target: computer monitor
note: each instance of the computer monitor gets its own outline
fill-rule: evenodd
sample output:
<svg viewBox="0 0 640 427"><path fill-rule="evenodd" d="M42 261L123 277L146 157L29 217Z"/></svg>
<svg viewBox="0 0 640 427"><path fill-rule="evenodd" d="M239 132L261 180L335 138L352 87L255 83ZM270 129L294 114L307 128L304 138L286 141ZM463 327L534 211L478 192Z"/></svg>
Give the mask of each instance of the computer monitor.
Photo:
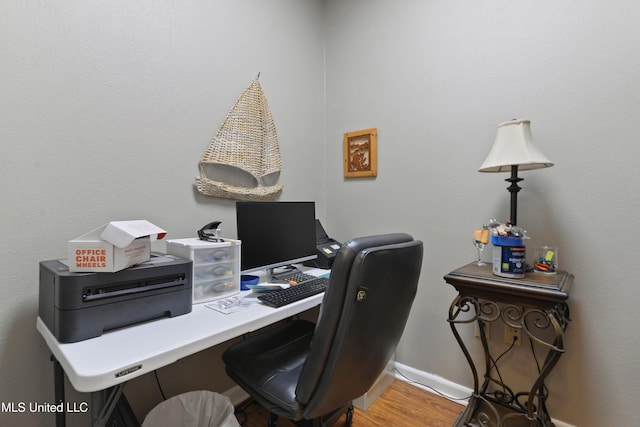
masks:
<svg viewBox="0 0 640 427"><path fill-rule="evenodd" d="M262 270L267 270L270 276L275 268L287 266L316 258L315 202L260 202L238 201L236 205L237 227L237 237L241 242L241 273L247 273Z"/></svg>

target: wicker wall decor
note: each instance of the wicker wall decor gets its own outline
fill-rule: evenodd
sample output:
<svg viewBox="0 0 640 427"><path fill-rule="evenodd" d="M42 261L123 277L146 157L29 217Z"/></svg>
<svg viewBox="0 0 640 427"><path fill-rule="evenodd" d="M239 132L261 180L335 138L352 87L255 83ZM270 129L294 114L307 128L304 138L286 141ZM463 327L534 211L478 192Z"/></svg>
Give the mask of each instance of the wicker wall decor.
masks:
<svg viewBox="0 0 640 427"><path fill-rule="evenodd" d="M237 100L223 122L220 128L209 144L199 163L200 176L196 178L196 185L199 192L210 196L240 200L267 201L277 199L284 186L277 183L281 169L280 151L276 129L269 106L258 79L259 73L255 80L248 86ZM234 175L240 175L242 179L234 181Z"/></svg>

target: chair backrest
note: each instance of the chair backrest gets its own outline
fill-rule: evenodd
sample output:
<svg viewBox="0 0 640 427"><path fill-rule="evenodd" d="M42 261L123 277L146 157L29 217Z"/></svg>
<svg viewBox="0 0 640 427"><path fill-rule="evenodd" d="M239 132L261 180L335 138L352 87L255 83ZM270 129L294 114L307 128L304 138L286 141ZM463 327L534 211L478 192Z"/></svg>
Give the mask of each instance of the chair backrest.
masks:
<svg viewBox="0 0 640 427"><path fill-rule="evenodd" d="M353 239L344 244L337 255L333 265L328 289L325 295L311 345L296 388L296 399L305 406L305 418L309 419L324 415L342 406L365 393L379 376L392 356L401 337L416 293L422 263L423 245L407 234L397 233Z"/></svg>

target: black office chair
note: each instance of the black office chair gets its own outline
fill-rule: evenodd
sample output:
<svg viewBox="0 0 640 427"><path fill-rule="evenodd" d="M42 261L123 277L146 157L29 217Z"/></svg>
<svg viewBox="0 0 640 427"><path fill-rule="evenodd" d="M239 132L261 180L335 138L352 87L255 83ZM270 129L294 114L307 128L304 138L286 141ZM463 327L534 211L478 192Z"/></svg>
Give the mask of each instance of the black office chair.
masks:
<svg viewBox="0 0 640 427"><path fill-rule="evenodd" d="M401 337L416 293L423 255L423 244L407 234L399 233L358 238L344 244L335 258L329 282L316 324L302 320L295 320L248 338L231 346L222 356L229 376L246 391L261 405L272 412L267 426L276 427L278 415L293 420L297 426L332 426L346 410L347 425L351 425L353 414L352 400L366 393L381 373L392 356Z"/></svg>

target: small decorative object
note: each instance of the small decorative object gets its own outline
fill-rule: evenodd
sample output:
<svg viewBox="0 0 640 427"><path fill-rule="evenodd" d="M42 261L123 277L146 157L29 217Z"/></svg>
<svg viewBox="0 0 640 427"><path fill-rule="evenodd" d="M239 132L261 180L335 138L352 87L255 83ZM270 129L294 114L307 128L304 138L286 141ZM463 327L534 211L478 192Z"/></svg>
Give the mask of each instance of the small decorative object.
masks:
<svg viewBox="0 0 640 427"><path fill-rule="evenodd" d="M491 231L492 236L508 236L517 237L525 239L528 239L526 230L525 230L520 227L510 223L499 223L496 219L491 219L488 225L483 226Z"/></svg>
<svg viewBox="0 0 640 427"><path fill-rule="evenodd" d="M196 178L196 185L199 192L209 196L239 200L270 201L278 199L284 186L277 183L281 170L281 162L280 149L275 124L268 103L258 79L260 74L243 92L227 115L217 133L210 142L199 163L200 176Z"/></svg>
<svg viewBox="0 0 640 427"><path fill-rule="evenodd" d="M481 260L481 254L484 248L488 242L488 236L489 230L485 228L481 229L474 230L474 237L472 241L477 250L478 254L478 259L474 265L483 266L487 264Z"/></svg>
<svg viewBox="0 0 640 427"><path fill-rule="evenodd" d="M371 128L358 131L348 132L344 134L344 174L345 178L363 177L373 177L377 176L377 128Z"/></svg>
<svg viewBox="0 0 640 427"><path fill-rule="evenodd" d="M530 127L530 120L513 120L499 124L495 141L486 159L480 168L478 172L511 172L511 176L505 180L511 184L507 189L510 193L510 215L509 224L517 225L517 194L521 188L517 184L524 179L518 176L518 170L523 171L544 168L553 166L552 162L533 144Z"/></svg>
<svg viewBox="0 0 640 427"><path fill-rule="evenodd" d="M536 249L536 257L534 263L534 271L549 274L555 274L557 270L558 264L558 248L556 247L544 246Z"/></svg>

